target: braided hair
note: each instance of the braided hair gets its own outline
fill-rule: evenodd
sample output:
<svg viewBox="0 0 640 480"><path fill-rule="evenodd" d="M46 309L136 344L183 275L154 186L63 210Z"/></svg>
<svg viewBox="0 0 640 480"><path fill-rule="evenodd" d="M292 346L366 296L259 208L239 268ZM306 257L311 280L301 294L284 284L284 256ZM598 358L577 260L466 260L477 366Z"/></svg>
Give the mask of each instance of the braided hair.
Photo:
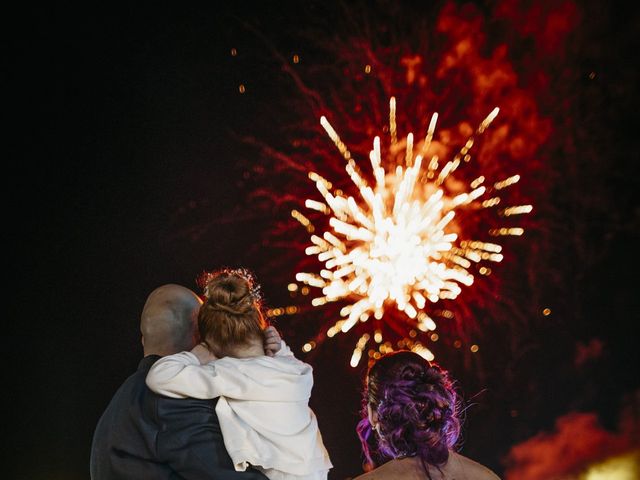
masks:
<svg viewBox="0 0 640 480"><path fill-rule="evenodd" d="M379 457L382 461L409 456L420 458L429 478L428 466L441 467L447 462L450 450L456 443L460 434L459 407L453 385L446 372L436 365L430 363L414 352L408 351L398 351L383 356L372 365L368 372L364 393L362 419L358 425L358 433L366 459L370 466L374 464L373 456ZM375 429L376 435L372 435L374 430L368 418L368 407L377 414L378 422Z"/></svg>

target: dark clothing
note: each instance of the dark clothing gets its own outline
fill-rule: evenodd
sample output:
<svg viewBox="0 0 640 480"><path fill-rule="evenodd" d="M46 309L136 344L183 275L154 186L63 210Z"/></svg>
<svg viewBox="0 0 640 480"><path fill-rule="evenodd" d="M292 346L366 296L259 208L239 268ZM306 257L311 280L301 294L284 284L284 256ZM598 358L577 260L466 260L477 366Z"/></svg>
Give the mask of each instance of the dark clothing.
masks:
<svg viewBox="0 0 640 480"><path fill-rule="evenodd" d="M137 371L126 380L116 393L99 421L95 431L91 450L90 469L92 480L146 479L197 480L267 480L263 474L254 470L236 472L229 456L225 449L218 419L215 410L216 400L173 399L154 394L145 384L146 375L159 356L147 356L140 363Z"/></svg>

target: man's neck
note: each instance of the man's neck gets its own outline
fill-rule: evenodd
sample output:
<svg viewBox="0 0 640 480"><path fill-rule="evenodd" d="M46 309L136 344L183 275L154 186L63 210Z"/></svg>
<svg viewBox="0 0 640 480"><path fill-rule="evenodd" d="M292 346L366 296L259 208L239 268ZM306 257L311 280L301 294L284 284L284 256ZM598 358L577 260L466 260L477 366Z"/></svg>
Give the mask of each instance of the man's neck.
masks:
<svg viewBox="0 0 640 480"><path fill-rule="evenodd" d="M151 355L155 355L163 357L166 356L181 352L183 350L177 349L175 345L155 345L149 346L145 345L143 349L143 355L146 357Z"/></svg>

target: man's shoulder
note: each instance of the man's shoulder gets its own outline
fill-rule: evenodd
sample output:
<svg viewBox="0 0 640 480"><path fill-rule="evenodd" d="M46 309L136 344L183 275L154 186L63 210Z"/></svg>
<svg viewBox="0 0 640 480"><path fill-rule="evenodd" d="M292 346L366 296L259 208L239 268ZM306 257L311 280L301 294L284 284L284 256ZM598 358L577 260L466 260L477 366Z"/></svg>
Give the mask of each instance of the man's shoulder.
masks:
<svg viewBox="0 0 640 480"><path fill-rule="evenodd" d="M215 409L218 399L217 397L213 399L200 399L188 397L184 398L175 398L169 397L156 393L149 389L150 394L153 396L158 403L170 407L174 407L178 409L193 407L196 407L210 409Z"/></svg>
<svg viewBox="0 0 640 480"><path fill-rule="evenodd" d="M146 372L136 371L127 377L120 385L113 394L105 410L104 414L115 413L117 412L122 413L129 410L130 407L135 404L135 398L143 394L146 389L145 380Z"/></svg>
<svg viewBox="0 0 640 480"><path fill-rule="evenodd" d="M112 398L112 402L120 397L134 394L146 391L145 379L149 370L155 361L161 357L157 356L147 356L142 359L139 364L137 369L126 378L117 389Z"/></svg>
<svg viewBox="0 0 640 480"><path fill-rule="evenodd" d="M184 425L202 423L218 423L218 421L215 409L218 399L172 398L163 396L155 393L149 390L149 394L152 396L158 420L169 420Z"/></svg>

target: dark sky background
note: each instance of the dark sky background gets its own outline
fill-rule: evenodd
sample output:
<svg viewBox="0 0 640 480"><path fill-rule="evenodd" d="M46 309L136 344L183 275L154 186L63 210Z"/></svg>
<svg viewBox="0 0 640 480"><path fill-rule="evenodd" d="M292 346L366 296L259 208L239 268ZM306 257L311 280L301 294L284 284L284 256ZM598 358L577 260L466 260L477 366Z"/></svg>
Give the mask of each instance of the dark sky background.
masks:
<svg viewBox="0 0 640 480"><path fill-rule="evenodd" d="M262 7L240 2L231 6L202 8L144 6L34 7L16 14L10 48L16 59L8 74L13 88L6 92L13 105L5 181L5 234L10 240L8 282L16 287L7 318L5 352L9 378L5 416L16 430L5 438L9 445L11 478L88 479L88 454L94 426L116 388L135 368L142 354L138 329L139 314L148 292L162 283L178 283L196 289L195 279L202 270L228 265L251 267L262 282L268 303L283 302L286 284L276 280L254 248L265 234L261 224L243 218L229 221L246 194L238 185L251 153L230 132L268 133L263 106L268 103L276 112L290 89L262 41L242 27L242 20L256 24L279 46L293 51L301 45L288 45L290 32L320 13L332 12L316 3L290 2ZM570 322L535 327L530 333L546 345L540 356L525 356L513 374L523 389L506 395L498 384L502 366L485 357L483 368L494 372L477 382L459 360L448 365L468 398L486 389L467 413L464 453L502 474L508 448L553 425L557 417L573 410L596 411L607 428L615 429L623 398L639 388L636 322L640 317L637 282L638 202L632 194L637 191L637 48L637 10L622 11L590 1L586 7L604 12L602 18L591 19L601 37L583 39L601 46L599 73L604 80L586 99L608 107L602 119L591 124L592 134L607 141L593 148L612 174L590 180L601 187L613 212L591 219L583 246L600 254L583 276L565 287L574 294L563 306L582 313ZM333 479L359 474L361 458L355 432L362 370L348 370L348 344L338 344L315 358L316 382L312 403L335 466ZM578 350L596 339L603 348L593 347L595 360L586 371L574 369ZM544 390L527 390L527 374L549 379ZM280 326L297 347L304 340L284 318ZM562 278L571 279L571 262L562 262ZM229 54L231 47L247 54L239 60ZM239 95L238 84L246 83L248 92Z"/></svg>

